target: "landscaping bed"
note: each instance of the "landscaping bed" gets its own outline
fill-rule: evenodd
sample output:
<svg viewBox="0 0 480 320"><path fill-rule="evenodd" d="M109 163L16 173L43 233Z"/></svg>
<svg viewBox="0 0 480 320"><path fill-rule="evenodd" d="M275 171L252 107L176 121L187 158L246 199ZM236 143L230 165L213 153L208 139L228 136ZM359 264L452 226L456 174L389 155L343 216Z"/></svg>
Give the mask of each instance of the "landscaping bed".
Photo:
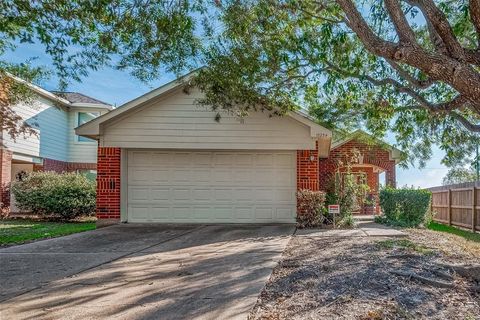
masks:
<svg viewBox="0 0 480 320"><path fill-rule="evenodd" d="M468 266L468 271L473 271L473 275L480 275L480 269L471 269L470 264L480 266L480 243L466 240L458 236L427 230L407 229L408 237L402 238L356 237L313 237L297 236L293 237L284 253L282 260L274 270L270 279L250 315L250 319L447 319L480 319L480 282L470 279L468 274L451 265Z"/></svg>
<svg viewBox="0 0 480 320"><path fill-rule="evenodd" d="M61 236L95 229L95 222L87 221L89 222L54 222L30 220L16 219L14 220L0 220L0 246L4 246L23 243L36 240Z"/></svg>

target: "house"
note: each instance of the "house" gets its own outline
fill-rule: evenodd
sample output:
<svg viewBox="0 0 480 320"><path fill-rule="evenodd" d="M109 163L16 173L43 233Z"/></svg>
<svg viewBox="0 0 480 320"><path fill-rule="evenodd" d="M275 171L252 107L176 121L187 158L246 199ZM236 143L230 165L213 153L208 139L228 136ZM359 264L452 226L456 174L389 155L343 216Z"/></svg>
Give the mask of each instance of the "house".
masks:
<svg viewBox="0 0 480 320"><path fill-rule="evenodd" d="M366 150L353 140L331 142L332 132L318 124L302 113L292 112L282 117L270 117L268 113L256 112L243 119L238 119L234 114L223 113L220 121L215 121L216 112L195 102L203 94L195 88L188 88L188 76L181 81L173 81L75 129L78 135L98 141L97 186L97 217L100 224L124 222L193 223L294 223L296 216L296 190L301 189L321 190L326 188L326 179L335 169L336 157L341 157L345 150L354 145ZM365 168L369 180L376 183L380 170L388 171L389 183L394 184L396 156L395 152L377 147L372 154L368 153L358 170ZM370 157L378 154L382 159Z"/></svg>
<svg viewBox="0 0 480 320"><path fill-rule="evenodd" d="M2 191L0 195L0 201L4 209L9 209L13 212L18 211L8 189L10 185L22 172L30 172L40 170L61 172L66 171L89 172L96 173L97 141L75 135L74 128L83 123L108 112L113 109L111 105L79 93L73 92L49 92L37 86L27 83L35 95L31 102L14 106L13 110L28 124L36 130L36 135L19 136L14 140L5 132L0 133L0 141L2 146L0 150L1 164L1 181Z"/></svg>

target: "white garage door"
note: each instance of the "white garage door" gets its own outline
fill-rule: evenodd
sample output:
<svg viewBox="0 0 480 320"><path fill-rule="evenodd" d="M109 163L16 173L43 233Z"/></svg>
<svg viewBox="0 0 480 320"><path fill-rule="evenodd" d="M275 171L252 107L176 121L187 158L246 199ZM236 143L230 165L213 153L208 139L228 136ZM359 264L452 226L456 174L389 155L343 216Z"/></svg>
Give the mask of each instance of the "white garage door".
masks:
<svg viewBox="0 0 480 320"><path fill-rule="evenodd" d="M128 222L195 223L295 223L296 207L296 155L295 151L273 152L186 152L164 151L128 151Z"/></svg>

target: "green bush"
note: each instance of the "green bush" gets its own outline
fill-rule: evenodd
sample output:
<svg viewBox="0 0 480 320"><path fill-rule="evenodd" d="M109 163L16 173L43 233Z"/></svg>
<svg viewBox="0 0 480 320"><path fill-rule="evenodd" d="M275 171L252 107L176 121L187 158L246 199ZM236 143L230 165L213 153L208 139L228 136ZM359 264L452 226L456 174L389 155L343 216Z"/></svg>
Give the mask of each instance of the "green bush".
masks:
<svg viewBox="0 0 480 320"><path fill-rule="evenodd" d="M428 224L431 220L430 204L431 202L431 192L427 190L403 188L401 189L395 189L387 187L380 191L380 205L384 214L384 216L377 221L390 224L407 227L416 227L422 224Z"/></svg>
<svg viewBox="0 0 480 320"><path fill-rule="evenodd" d="M53 172L35 172L30 174L22 181L14 183L11 188L16 200L16 205L22 210L28 211L35 214L49 216L63 220L72 219L76 217L92 214L94 212L96 203L96 186L95 182L89 179L85 175L74 173L64 173L60 174Z"/></svg>
<svg viewBox="0 0 480 320"><path fill-rule="evenodd" d="M325 199L325 192L306 190L299 190L297 193L297 203L298 207L297 222L297 226L300 228L313 227L320 226L324 221L324 217L323 212L325 211L324 207Z"/></svg>

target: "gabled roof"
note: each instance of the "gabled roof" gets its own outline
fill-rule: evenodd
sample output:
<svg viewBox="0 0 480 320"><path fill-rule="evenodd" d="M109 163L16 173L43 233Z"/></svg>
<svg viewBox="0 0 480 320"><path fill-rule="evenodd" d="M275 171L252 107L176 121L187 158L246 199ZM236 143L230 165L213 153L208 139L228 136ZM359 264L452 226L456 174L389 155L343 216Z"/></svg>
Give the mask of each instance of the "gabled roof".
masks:
<svg viewBox="0 0 480 320"><path fill-rule="evenodd" d="M89 137L94 137L100 135L100 125L106 122L118 117L131 110L144 106L146 102L156 99L190 83L196 72L195 70L186 75L163 85L153 90L130 101L108 113L94 119L80 126L75 129L77 135L81 135ZM312 138L320 135L332 137L332 132L321 126L314 121L307 115L299 111L290 111L286 115L310 127Z"/></svg>
<svg viewBox="0 0 480 320"><path fill-rule="evenodd" d="M332 143L331 150L335 149L353 140L360 140L360 142L365 141L365 143L370 143L374 144L379 147L390 152L390 158L397 163L402 160L403 151L389 144L382 140L376 138L366 132L362 130L358 130L347 134L338 134L340 133L334 134Z"/></svg>
<svg viewBox="0 0 480 320"><path fill-rule="evenodd" d="M88 107L105 108L111 110L113 109L113 106L109 104L94 98L85 95L77 92L68 92L52 91L48 91L36 85L26 81L11 74L7 75L16 81L17 81L27 86L34 92L43 97L55 102L59 104L63 107Z"/></svg>

